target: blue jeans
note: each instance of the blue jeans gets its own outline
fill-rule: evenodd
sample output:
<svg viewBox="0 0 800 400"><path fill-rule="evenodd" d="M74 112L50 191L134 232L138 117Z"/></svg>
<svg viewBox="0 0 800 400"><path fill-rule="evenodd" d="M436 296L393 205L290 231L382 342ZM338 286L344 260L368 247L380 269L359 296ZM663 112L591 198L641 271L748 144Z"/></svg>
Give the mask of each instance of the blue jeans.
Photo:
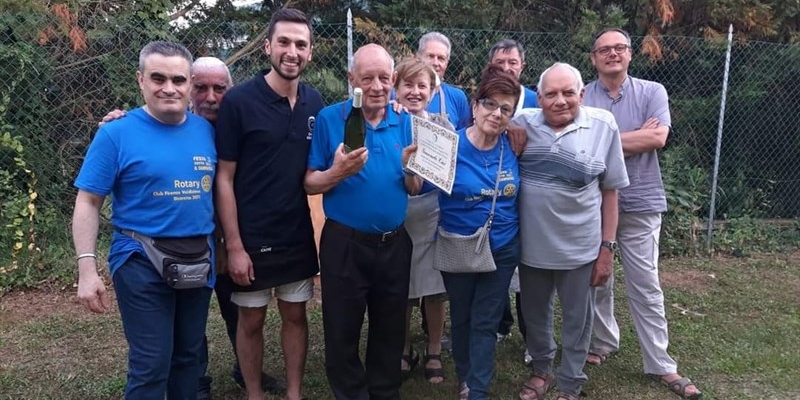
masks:
<svg viewBox="0 0 800 400"><path fill-rule="evenodd" d="M175 290L165 284L159 274L145 257L137 253L131 256L112 276L125 335L129 346L127 381L125 391L126 400L141 400L163 399L166 394L168 400L196 399L201 357L211 292L209 288Z"/></svg>
<svg viewBox="0 0 800 400"><path fill-rule="evenodd" d="M449 298L452 338L452 351L456 372L460 382L465 382L469 388L470 399L488 399L488 385L493 375L496 338L497 329L508 297L509 284L520 258L520 244L518 237L505 246L493 252L494 261L497 267L496 271L485 273L461 273L457 274L441 272Z"/></svg>

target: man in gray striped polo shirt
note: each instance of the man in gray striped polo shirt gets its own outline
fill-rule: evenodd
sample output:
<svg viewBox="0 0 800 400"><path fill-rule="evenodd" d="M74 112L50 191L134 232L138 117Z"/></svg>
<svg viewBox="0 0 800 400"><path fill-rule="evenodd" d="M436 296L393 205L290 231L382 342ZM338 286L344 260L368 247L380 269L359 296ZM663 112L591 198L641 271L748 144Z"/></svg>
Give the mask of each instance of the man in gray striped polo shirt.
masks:
<svg viewBox="0 0 800 400"><path fill-rule="evenodd" d="M598 73L598 79L586 85L585 104L611 111L621 131L621 138L630 185L619 193L619 224L617 233L626 285L626 292L632 319L638 335L644 362L644 371L682 397L696 400L701 394L692 382L677 373L677 364L668 354L668 326L665 314L663 293L660 287L658 271L659 236L661 228L661 214L666 211L666 198L656 151L665 145L671 124L667 92L661 84L628 76L627 72L632 56L630 36L623 29L606 29L596 35L590 58ZM601 365L608 356L619 349L620 337L619 328L614 317L613 275L605 285L597 289L592 344L587 364Z"/></svg>
<svg viewBox="0 0 800 400"><path fill-rule="evenodd" d="M522 400L543 399L556 380L559 391L558 400L577 400L587 379L583 370L589 347L593 309L594 287L602 285L611 274L617 219L617 190L628 185L618 128L611 114L604 110L581 106L584 91L580 72L569 64L557 63L543 72L538 85L538 101L541 108L524 110L514 119L513 123L525 129L528 143L519 160L521 184L519 199L521 258L519 269L521 296L527 332L527 348L532 358L533 373L519 394ZM560 366L554 376L553 361L557 350L553 335L553 297L557 292L562 308L562 358Z"/></svg>

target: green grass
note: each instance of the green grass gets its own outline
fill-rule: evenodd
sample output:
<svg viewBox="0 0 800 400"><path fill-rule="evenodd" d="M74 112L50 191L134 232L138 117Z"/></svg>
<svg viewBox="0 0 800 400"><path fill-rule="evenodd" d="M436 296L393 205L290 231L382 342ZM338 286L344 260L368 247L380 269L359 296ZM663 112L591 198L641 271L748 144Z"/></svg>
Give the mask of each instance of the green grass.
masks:
<svg viewBox="0 0 800 400"><path fill-rule="evenodd" d="M743 259L719 258L661 260L671 338L670 352L678 361L681 372L694 380L705 394L704 399L800 399L800 346L797 342L800 332L800 256L784 255L764 255ZM121 399L125 381L126 348L117 311L99 316L90 315L73 302L73 292L51 293L42 292L19 296L15 292L0 298L0 399ZM623 289L618 286L617 313L622 332L622 350L602 367L588 367L589 382L584 388L591 398L629 400L678 399L663 388L643 376L639 347L629 320ZM233 358L215 302L210 313L209 326L211 367L214 399L242 399L244 393L228 378ZM519 388L529 373L521 363L523 345L516 327L512 337L497 346L496 370L491 399L516 399ZM306 396L316 400L332 399L325 380L321 312L317 304L309 304L310 346L305 380ZM451 357L444 355L447 381L435 387L426 382L419 367L402 388L403 399L447 399L455 397L455 380ZM282 374L283 363L277 338L279 319L275 309L270 308L266 328L265 369L274 374ZM31 299L49 299L45 306L31 308ZM423 337L419 333L414 339L419 349L422 345ZM281 398L268 395L268 400Z"/></svg>

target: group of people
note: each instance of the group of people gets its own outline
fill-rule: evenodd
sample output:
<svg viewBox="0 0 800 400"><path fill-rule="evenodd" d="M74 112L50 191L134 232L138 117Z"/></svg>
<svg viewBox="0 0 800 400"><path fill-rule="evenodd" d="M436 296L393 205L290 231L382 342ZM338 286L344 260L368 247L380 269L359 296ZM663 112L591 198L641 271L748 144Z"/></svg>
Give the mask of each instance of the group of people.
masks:
<svg viewBox="0 0 800 400"><path fill-rule="evenodd" d="M399 399L403 376L419 361L410 343L410 315L414 304L423 304L428 339L424 353L425 378L435 385L447 379L441 360L447 300L450 304L452 350L460 399L487 399L494 368L494 351L504 314L510 317L509 284L519 268L517 310L533 372L518 395L522 400L541 399L555 386L560 400L577 400L586 381L585 364L601 365L619 349L619 331L613 315L613 256L620 247L629 303L645 360L644 371L686 399L701 395L667 354L667 327L657 269L660 216L666 206L655 149L664 147L670 124L666 92L660 84L627 76L632 53L629 35L614 28L598 33L590 56L599 78L585 87L578 69L559 62L542 72L535 93L518 82L525 64L523 46L510 39L494 45L472 98L443 81L452 45L440 32L423 35L416 56L397 64L384 47L371 43L356 50L347 78L352 87L363 89L364 147L344 151L344 124L353 100L325 106L319 92L299 79L312 57L314 41L309 20L300 10L285 8L273 13L264 47L271 66L235 87L226 65L215 57L194 59L181 44L157 41L142 48L136 77L144 99L142 108L109 114L93 139L75 184L78 189L72 226L79 271L78 298L91 312L104 312L110 307L107 289L97 270L96 245L104 197L111 195L113 234L108 262L129 350L125 399L210 399L206 323L211 293L214 289L236 359L231 375L251 399L263 399L264 391L284 392L287 400L301 400L308 341L306 303L313 295L314 275L321 274L326 376L336 400ZM440 192L405 167L416 148L412 135L412 114L454 131L460 137L454 187L450 196ZM497 270L483 273L438 273L433 266L437 227L466 236L484 224L490 210L494 213L489 242ZM262 372L265 312L274 296L281 319L280 334L286 382ZM326 217L317 253L307 196L321 193ZM553 297L558 293L563 312L561 366L554 370ZM369 325L364 361L358 356L365 315Z"/></svg>

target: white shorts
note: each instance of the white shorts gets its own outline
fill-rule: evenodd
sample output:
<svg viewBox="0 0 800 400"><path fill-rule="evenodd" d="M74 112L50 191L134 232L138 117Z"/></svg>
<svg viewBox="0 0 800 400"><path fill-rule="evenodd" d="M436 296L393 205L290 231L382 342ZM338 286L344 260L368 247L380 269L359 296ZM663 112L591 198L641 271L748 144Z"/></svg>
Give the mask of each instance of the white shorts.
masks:
<svg viewBox="0 0 800 400"><path fill-rule="evenodd" d="M291 303L299 303L309 301L313 296L314 282L312 278L286 284L273 288L250 292L233 292L231 296L231 301L238 306L248 308L259 308L267 306L271 300L273 296L283 301Z"/></svg>

